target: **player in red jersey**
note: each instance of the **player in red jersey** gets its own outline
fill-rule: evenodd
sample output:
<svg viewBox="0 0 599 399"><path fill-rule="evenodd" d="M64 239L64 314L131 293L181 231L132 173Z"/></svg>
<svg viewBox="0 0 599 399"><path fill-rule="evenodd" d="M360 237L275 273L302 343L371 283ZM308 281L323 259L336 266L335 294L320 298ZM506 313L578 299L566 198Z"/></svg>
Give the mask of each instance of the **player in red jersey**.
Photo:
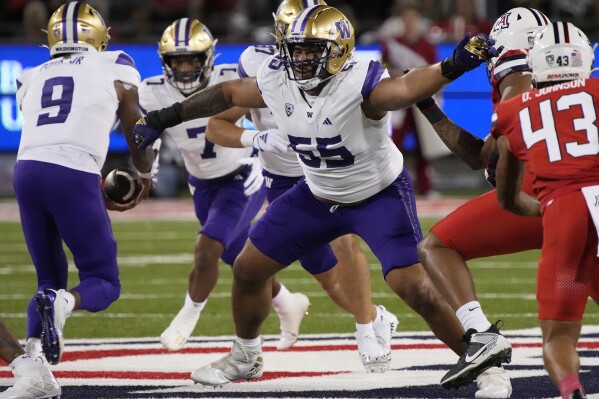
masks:
<svg viewBox="0 0 599 399"><path fill-rule="evenodd" d="M453 308L467 333L465 338L470 341L468 352L460 358L457 365L444 376L441 382L444 386L456 386L456 382L471 366L469 352L476 352L482 343L471 339L473 333L486 331L489 340L500 333L487 319L477 299L471 274L466 263L467 260L540 248L542 243L541 218L523 218L501 209L493 190L467 202L435 225L419 246L420 259L437 287ZM496 48L501 51L499 57L491 59L487 66L489 78L492 88L492 99L494 106L501 101L527 91L532 87L526 55L536 32L548 24L549 20L544 14L535 9L519 7L510 10L497 19L489 35L496 40ZM451 150L474 170L485 168L494 139L482 140L472 135L449 120L430 98L417 105L431 123L440 137ZM479 389L476 394L476 398L509 398L512 390L510 382L502 367L494 367L476 379ZM522 189L529 193L532 188L532 177L526 176ZM490 168L491 180L494 169ZM491 164L495 161L491 156Z"/></svg>
<svg viewBox="0 0 599 399"><path fill-rule="evenodd" d="M554 22L538 33L529 54L534 90L498 104L493 117L492 135L496 140L500 155L497 167L497 197L502 208L523 216L543 216L543 244L537 279L538 314L543 335L543 356L545 366L553 383L558 387L563 399L586 398L578 377L580 362L576 349L581 329L583 313L589 297L599 299L599 269L598 246L599 212L599 130L596 124L599 107L599 79L589 79L594 59L593 51L585 34L569 22ZM520 160L534 177L533 190L536 198L522 191L520 184L522 167Z"/></svg>

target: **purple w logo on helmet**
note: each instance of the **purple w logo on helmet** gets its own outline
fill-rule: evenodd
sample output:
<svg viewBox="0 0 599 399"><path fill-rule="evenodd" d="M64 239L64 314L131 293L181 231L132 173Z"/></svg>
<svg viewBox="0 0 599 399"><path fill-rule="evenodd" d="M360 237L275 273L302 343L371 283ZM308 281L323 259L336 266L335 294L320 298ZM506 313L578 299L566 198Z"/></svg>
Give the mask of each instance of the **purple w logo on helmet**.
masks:
<svg viewBox="0 0 599 399"><path fill-rule="evenodd" d="M348 21L346 20L340 20L342 21L337 21L336 20L335 25L340 34L340 37L343 39L350 38L351 33L350 32L350 25Z"/></svg>

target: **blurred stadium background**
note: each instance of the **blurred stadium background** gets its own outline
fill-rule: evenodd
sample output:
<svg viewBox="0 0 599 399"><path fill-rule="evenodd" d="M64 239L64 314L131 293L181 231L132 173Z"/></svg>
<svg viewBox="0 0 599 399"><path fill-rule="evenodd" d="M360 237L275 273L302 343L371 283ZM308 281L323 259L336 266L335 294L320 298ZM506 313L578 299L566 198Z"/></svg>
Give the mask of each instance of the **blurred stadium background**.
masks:
<svg viewBox="0 0 599 399"><path fill-rule="evenodd" d="M109 49L122 49L132 55L143 78L162 73L156 44L162 32L173 20L183 17L198 18L208 26L219 41L217 45L218 63L234 63L248 43L272 43L272 14L281 0L89 0L90 4L100 11L111 28L111 42ZM340 8L354 24L360 57L380 58L383 44L395 36L402 35L404 26L399 15L404 5L417 5L422 16L422 31L427 40L434 44L438 59L443 59L465 32L488 32L496 18L508 9L518 6L534 7L542 11L553 20L566 19L583 28L592 40L598 39L599 0L507 0L380 0L368 2L357 0L328 0L329 4ZM23 71L47 60L48 51L39 45L46 43L45 35L41 30L46 28L48 17L64 0L5 0L0 3L0 197L12 198L12 172L20 136L21 120L14 96L16 89L15 79ZM491 114L490 91L484 67L480 68L447 87L442 93L444 109L451 118L478 136L483 137L488 134ZM435 157L431 164L432 196L447 194L471 195L486 190L487 186L480 172L473 172L451 155L443 154ZM186 195L186 175L180 158L173 145L163 145L159 181L153 193L153 197L177 197ZM105 173L116 166L127 162L123 135L116 131L111 138L110 152L105 168ZM415 163L414 134L408 134L404 142L407 167L412 171Z"/></svg>

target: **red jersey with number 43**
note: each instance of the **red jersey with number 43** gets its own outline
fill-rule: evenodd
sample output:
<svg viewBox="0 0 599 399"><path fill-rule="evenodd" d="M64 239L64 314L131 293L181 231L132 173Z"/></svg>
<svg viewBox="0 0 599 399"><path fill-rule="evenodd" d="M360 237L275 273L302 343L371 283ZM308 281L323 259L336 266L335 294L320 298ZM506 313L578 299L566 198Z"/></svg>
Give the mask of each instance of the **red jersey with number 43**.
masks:
<svg viewBox="0 0 599 399"><path fill-rule="evenodd" d="M599 79L581 79L555 85L538 90L534 90L497 104L493 120L492 134L495 138L504 134L508 139L512 153L525 163L526 168L536 177L534 184L534 193L544 206L551 200L569 192L594 184L599 184L599 124L598 120L599 96Z"/></svg>

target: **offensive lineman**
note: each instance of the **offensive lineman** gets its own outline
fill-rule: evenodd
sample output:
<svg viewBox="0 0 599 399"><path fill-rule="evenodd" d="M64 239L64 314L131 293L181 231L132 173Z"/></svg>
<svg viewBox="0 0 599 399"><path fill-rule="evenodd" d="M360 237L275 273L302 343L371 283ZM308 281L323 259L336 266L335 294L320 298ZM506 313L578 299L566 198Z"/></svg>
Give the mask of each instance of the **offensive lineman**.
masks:
<svg viewBox="0 0 599 399"><path fill-rule="evenodd" d="M50 17L47 34L51 60L26 72L17 79L17 101L23 114L24 122L13 180L25 238L37 273L38 291L27 308L27 352L33 359L46 359L51 364L57 364L62 356L64 322L74 309L100 312L119 298L121 288L117 260L117 246L106 209L122 211L132 208L148 195L151 185L150 173L153 155L150 149L140 152L129 137L139 113L137 88L140 84L140 76L131 57L121 51L105 51L109 40L108 28L97 11L84 2L75 1L59 7ZM117 119L121 122L134 166L141 172L143 189L135 200L127 204L118 204L103 195L100 185L100 173L108 151L109 135ZM63 240L72 253L80 278L80 284L67 291L68 263L63 248Z"/></svg>
<svg viewBox="0 0 599 399"><path fill-rule="evenodd" d="M207 140L204 133L208 119L203 117L166 130L181 152L189 175L188 181L194 204L196 215L202 227L197 236L195 247L194 263L189 275L189 283L184 305L160 337L162 345L172 351L180 350L192 334L208 298L218 279L218 258L231 266L247 239L250 223L260 209L264 201L263 179L257 158L250 158L251 148L237 149L218 146ZM143 113L159 109L174 102L183 100L198 90L238 77L236 64L214 65L216 42L208 28L196 19L182 18L175 21L166 28L158 44L158 51L163 67L164 74L145 79L141 85L139 98ZM309 300L305 295L298 293L291 294L284 285L273 279L272 291L273 305L281 321L281 338L279 344L282 350L290 347L297 339L300 324L309 306Z"/></svg>
<svg viewBox="0 0 599 399"><path fill-rule="evenodd" d="M396 316L386 310L384 306L374 306L371 301L370 278L368 264L355 235L344 235L329 244L302 256L299 260L303 267L315 277L337 305L354 315L356 322L356 337L362 362L368 371L379 372L387 371L391 360L391 337L397 327L398 321ZM273 144L272 139L280 136L270 133L266 142L261 138L271 129L276 130L276 124L269 109L250 109L251 118L258 131L245 130L235 125L240 112L245 113L245 109L235 108L222 114L210 118L206 132L207 137L213 142L227 146L238 147L243 145L252 146L255 138L259 147L263 148ZM240 77L255 77L260 65L277 51L290 23L306 7L317 5L327 5L321 0L285 0L279 6L274 16L276 45L265 45L249 46L240 57L238 66ZM258 152L266 182L266 194L269 204L294 186L304 175L296 154L292 151L286 151L288 143L284 143L284 151L275 152L263 151Z"/></svg>
<svg viewBox="0 0 599 399"><path fill-rule="evenodd" d="M261 219L251 228L250 239L235 262L232 298L237 337L231 353L223 358L192 373L192 380L207 385L222 385L235 380L261 377L263 364L260 325L268 314L270 299L268 284L270 277L310 249L323 245L344 234L355 233L363 238L381 262L386 281L402 299L425 319L437 336L459 355L467 348L461 340L462 329L452 310L435 289L418 260L416 247L421 235L410 177L403 168L402 156L387 135L387 111L409 106L441 89L447 83L479 65L495 52L486 36L464 37L451 55L441 63L416 69L400 78L390 78L379 62L353 60L354 37L353 28L343 14L332 7L316 6L304 9L295 19L282 42L282 53L263 63L256 77L230 81L197 93L184 101L150 114L136 124L134 139L142 149L154 142L166 128L194 118L212 115L234 106L270 109L278 126L299 156L306 178L272 203ZM500 345L489 345L480 360L507 361L512 353Z"/></svg>

